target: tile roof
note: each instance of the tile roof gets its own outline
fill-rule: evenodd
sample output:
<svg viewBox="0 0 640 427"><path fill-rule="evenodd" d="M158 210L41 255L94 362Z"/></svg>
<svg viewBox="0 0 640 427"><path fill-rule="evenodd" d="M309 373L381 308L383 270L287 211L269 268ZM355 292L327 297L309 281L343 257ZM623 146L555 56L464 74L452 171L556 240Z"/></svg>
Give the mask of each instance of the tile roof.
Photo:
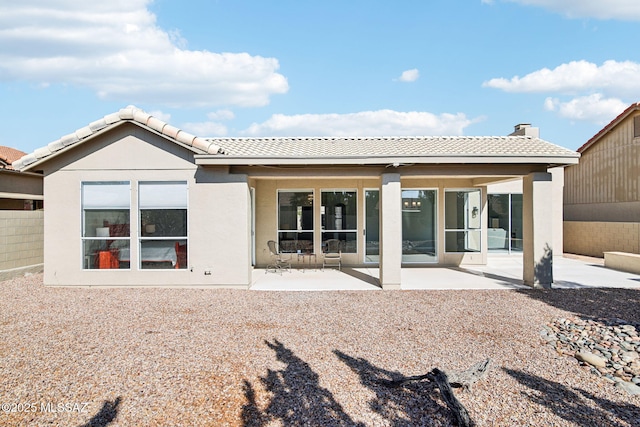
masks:
<svg viewBox="0 0 640 427"><path fill-rule="evenodd" d="M636 111L640 110L640 101L631 105L604 127L577 150L580 154L597 142L598 140L632 113Z"/></svg>
<svg viewBox="0 0 640 427"><path fill-rule="evenodd" d="M531 136L502 136L486 137L456 136L452 137L434 136L432 137L357 137L281 138L212 138L208 140L224 148L224 153L230 157L329 157L464 157L468 156L491 157L564 157L577 158L579 155L573 151Z"/></svg>
<svg viewBox="0 0 640 427"><path fill-rule="evenodd" d="M37 149L33 153L25 155L13 163L14 168L21 170L64 151L69 147L86 141L102 131L125 122L132 122L152 130L181 145L191 149L198 154L213 154L222 153L221 149L211 141L198 137L174 127L134 106L129 106L116 112L103 117L76 131L48 144L47 146Z"/></svg>
<svg viewBox="0 0 640 427"><path fill-rule="evenodd" d="M17 160L26 155L26 153L16 149L10 147L4 146L0 146L0 162L6 164L5 169L13 169L12 164Z"/></svg>
<svg viewBox="0 0 640 427"><path fill-rule="evenodd" d="M244 159L285 159L289 162L294 162L298 159L316 159L321 162L325 159L340 159L344 161L353 158L366 159L358 163L376 163L376 159L403 158L440 159L473 158L480 162L491 161L479 159L498 158L504 159L519 158L517 162L523 162L522 158L554 159L571 159L566 163L575 163L580 154L532 136L506 136L484 137L455 136L451 137L438 136L428 137L343 137L205 138L195 136L174 127L134 106L130 106L106 116L29 154L23 156L12 164L15 169L24 170L32 167L123 122L131 122L157 133L176 143L192 150L200 158L211 159L219 165L236 158L240 162Z"/></svg>

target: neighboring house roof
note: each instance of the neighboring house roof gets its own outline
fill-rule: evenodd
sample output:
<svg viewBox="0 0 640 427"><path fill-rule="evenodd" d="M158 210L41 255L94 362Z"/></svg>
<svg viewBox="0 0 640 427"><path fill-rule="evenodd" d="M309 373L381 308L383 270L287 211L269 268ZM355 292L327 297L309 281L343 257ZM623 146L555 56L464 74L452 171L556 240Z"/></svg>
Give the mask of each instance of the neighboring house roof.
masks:
<svg viewBox="0 0 640 427"><path fill-rule="evenodd" d="M191 150L197 154L215 154L222 153L221 149L210 141L193 135L170 125L134 106L129 106L117 112L103 117L78 130L55 141L15 161L13 165L16 169L23 170L28 169L65 151L76 145L87 141L107 130L126 122L130 122L139 125L159 134L172 141Z"/></svg>
<svg viewBox="0 0 640 427"><path fill-rule="evenodd" d="M529 136L505 136L483 137L456 136L452 137L432 136L434 137L364 137L270 138L212 138L208 140L224 148L225 156L214 157L205 155L195 156L198 164L274 164L285 159L289 163L320 164L318 163L369 164L382 163L398 159L415 163L484 163L496 161L511 162L521 162L523 158L536 163L556 163L569 164L576 163L579 156L576 152L550 143L541 139Z"/></svg>
<svg viewBox="0 0 640 427"><path fill-rule="evenodd" d="M0 165L4 168L9 169L13 169L12 164L17 160L26 155L26 153L16 149L9 147L4 146L0 146Z"/></svg>
<svg viewBox="0 0 640 427"><path fill-rule="evenodd" d="M640 110L640 102L632 104L597 133L577 150L577 152L582 153L596 143L597 141L631 114L635 112Z"/></svg>

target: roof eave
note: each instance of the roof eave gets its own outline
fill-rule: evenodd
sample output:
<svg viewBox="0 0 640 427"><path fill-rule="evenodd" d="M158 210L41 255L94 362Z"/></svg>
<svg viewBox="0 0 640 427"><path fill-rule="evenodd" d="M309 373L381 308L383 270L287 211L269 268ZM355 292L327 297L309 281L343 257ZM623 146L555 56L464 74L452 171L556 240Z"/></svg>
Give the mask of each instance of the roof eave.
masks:
<svg viewBox="0 0 640 427"><path fill-rule="evenodd" d="M148 126L133 120L124 119L111 124L93 133L87 137L65 147L57 151L53 152L49 155L41 158L32 163L30 163L19 169L19 171L24 172L31 170L36 169L43 164L54 158L78 147L118 127L128 123L135 125L191 151L196 154L204 154L204 151L176 140L170 136L162 133Z"/></svg>
<svg viewBox="0 0 640 427"><path fill-rule="evenodd" d="M297 165L301 166L312 165L320 165L363 166L367 165L424 164L544 164L557 166L578 164L579 155L570 156L446 156L410 157L405 156L363 157L301 157L289 156L285 157L277 156L259 157L216 155L194 155L196 165L211 166L245 166L278 165Z"/></svg>
<svg viewBox="0 0 640 427"><path fill-rule="evenodd" d="M621 122L626 119L629 115L638 110L640 110L640 102L632 104L598 132L591 138L587 142L577 149L577 152L581 153L586 150L592 146L611 130L617 126Z"/></svg>

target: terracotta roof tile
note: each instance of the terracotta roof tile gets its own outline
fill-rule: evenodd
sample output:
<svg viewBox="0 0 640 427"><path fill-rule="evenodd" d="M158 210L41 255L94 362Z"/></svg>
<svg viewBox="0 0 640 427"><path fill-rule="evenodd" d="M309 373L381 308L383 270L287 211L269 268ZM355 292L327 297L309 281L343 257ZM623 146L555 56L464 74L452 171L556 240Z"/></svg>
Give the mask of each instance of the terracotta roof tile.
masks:
<svg viewBox="0 0 640 427"><path fill-rule="evenodd" d="M7 164L6 169L13 169L12 164L26 154L21 151L10 147L4 146L0 146L0 162Z"/></svg>

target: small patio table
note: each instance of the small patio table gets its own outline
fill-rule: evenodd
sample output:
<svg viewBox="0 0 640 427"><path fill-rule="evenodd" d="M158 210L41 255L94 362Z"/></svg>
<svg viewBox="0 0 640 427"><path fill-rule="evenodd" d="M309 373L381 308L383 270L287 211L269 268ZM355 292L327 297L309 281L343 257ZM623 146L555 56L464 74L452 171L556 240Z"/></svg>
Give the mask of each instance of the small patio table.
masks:
<svg viewBox="0 0 640 427"><path fill-rule="evenodd" d="M300 260L302 257L302 263L303 271L304 273L304 269L305 259L308 259L309 267L311 266L311 261L313 257L314 267L314 271L317 270L317 256L315 253L307 252L299 252L298 254L297 252L298 265L300 265Z"/></svg>

